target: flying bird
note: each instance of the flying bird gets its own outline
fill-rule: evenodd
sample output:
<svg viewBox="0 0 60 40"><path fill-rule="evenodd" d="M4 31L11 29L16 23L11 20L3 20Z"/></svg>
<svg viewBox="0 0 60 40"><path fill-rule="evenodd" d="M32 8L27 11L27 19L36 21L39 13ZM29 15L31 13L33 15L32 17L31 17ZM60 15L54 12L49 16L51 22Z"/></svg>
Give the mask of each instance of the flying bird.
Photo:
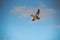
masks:
<svg viewBox="0 0 60 40"><path fill-rule="evenodd" d="M39 21L40 17L39 19L40 10L38 9L35 15L30 15L33 17L32 21L35 21L37 18Z"/></svg>

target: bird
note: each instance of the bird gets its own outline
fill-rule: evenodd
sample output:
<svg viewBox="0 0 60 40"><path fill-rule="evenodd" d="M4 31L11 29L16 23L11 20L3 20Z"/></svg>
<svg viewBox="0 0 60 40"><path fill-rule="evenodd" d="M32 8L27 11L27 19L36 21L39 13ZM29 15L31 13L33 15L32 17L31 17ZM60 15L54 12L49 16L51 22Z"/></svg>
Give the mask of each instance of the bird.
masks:
<svg viewBox="0 0 60 40"><path fill-rule="evenodd" d="M33 17L32 21L35 21L37 18L39 20L40 19L39 15L40 13L40 9L38 9L35 15L30 15Z"/></svg>

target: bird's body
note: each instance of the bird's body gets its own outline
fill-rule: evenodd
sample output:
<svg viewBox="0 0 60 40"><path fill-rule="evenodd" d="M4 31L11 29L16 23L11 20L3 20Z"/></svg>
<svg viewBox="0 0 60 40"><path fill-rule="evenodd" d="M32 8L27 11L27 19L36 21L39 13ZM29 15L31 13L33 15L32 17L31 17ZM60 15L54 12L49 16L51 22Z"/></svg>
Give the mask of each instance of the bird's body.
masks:
<svg viewBox="0 0 60 40"><path fill-rule="evenodd" d="M34 15L30 15L32 16L33 16L32 22L33 21L37 20L35 19L40 19L39 16L40 10L38 9L37 13Z"/></svg>

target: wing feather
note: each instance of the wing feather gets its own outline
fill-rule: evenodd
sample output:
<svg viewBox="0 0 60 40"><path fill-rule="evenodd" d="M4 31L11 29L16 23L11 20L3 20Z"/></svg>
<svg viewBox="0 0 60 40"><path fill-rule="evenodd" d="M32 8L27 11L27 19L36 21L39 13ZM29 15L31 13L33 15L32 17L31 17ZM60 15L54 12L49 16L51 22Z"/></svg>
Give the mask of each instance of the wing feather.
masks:
<svg viewBox="0 0 60 40"><path fill-rule="evenodd" d="M40 12L39 8L36 14L37 15L39 15Z"/></svg>

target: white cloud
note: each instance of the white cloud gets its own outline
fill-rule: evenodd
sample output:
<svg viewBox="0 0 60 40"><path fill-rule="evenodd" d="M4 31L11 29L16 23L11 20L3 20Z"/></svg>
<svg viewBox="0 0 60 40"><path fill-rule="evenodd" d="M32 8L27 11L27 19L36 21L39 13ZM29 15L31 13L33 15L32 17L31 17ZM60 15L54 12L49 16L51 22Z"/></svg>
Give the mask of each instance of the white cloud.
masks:
<svg viewBox="0 0 60 40"><path fill-rule="evenodd" d="M32 8L23 6L21 7L17 7L12 10L13 13L17 13L21 15L22 17L26 17L32 15L30 14L35 13L36 9L37 8Z"/></svg>
<svg viewBox="0 0 60 40"><path fill-rule="evenodd" d="M45 20L48 16L54 13L55 13L55 10L51 8L47 8L47 6L41 2L40 5L40 7L36 8L24 6L17 7L11 10L11 12L16 13L17 13L21 16L18 17L22 18L21 17L23 18L28 17L32 14L35 14L38 8L40 9L40 17ZM50 16L50 17L51 17L52 16Z"/></svg>

